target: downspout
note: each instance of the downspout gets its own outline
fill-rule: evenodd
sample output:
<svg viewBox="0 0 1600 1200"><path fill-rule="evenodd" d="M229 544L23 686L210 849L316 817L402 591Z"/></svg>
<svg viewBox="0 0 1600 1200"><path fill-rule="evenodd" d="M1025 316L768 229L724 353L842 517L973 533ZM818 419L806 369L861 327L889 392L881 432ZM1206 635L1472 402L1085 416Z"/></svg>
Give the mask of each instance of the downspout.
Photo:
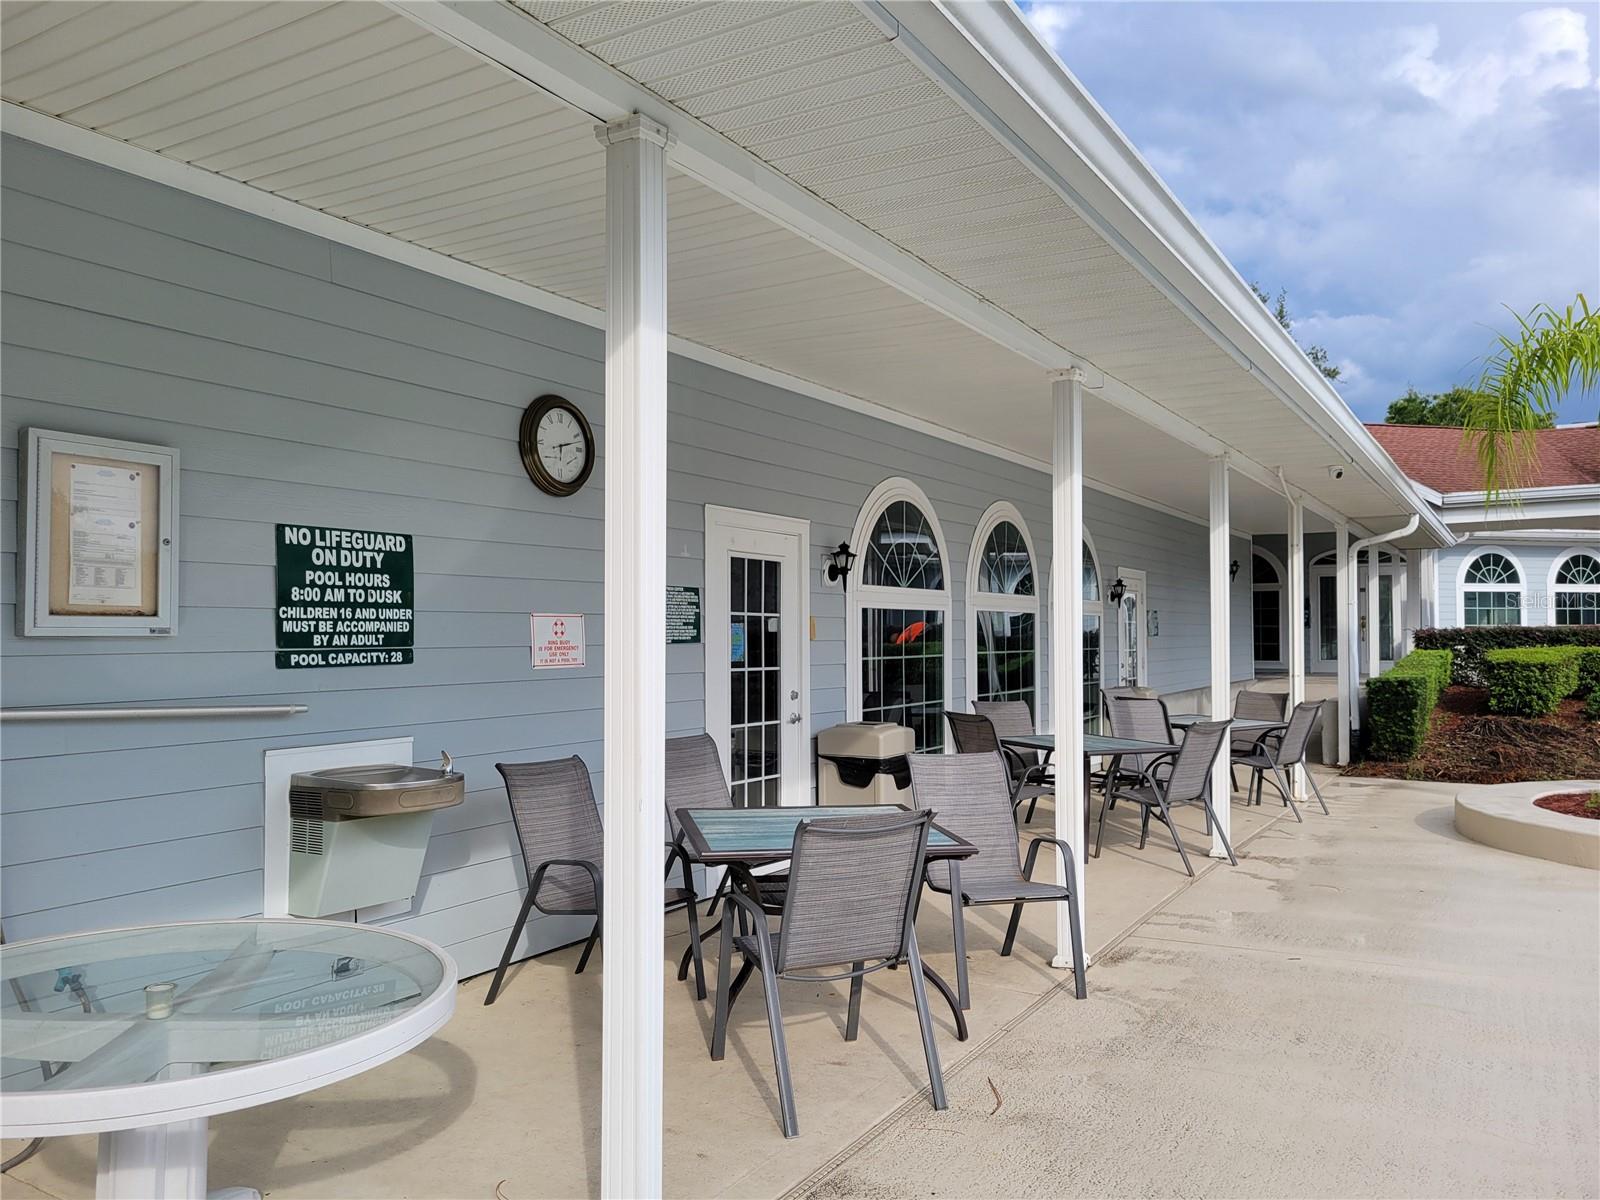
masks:
<svg viewBox="0 0 1600 1200"><path fill-rule="evenodd" d="M1351 636L1347 639L1350 644L1341 648L1341 653L1347 655L1351 664L1349 705L1352 747L1356 741L1355 734L1360 730L1359 698L1361 665L1359 627L1359 589L1358 556L1363 549L1407 536L1414 532L1420 523L1420 514L1413 513L1405 525L1390 531L1354 541L1348 548L1352 584L1349 590L1346 624ZM1377 588L1376 555L1373 555L1369 565L1368 587ZM1377 636L1377 629L1367 630L1369 639Z"/></svg>

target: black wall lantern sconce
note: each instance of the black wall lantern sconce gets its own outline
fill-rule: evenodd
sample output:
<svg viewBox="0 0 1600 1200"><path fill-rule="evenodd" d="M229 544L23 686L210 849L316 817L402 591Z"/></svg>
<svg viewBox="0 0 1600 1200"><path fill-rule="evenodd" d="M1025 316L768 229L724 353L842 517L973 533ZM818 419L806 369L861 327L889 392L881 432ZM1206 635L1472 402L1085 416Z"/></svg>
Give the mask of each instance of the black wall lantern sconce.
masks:
<svg viewBox="0 0 1600 1200"><path fill-rule="evenodd" d="M1121 577L1117 577L1108 590L1107 597L1114 607L1119 607L1127 592L1127 586Z"/></svg>
<svg viewBox="0 0 1600 1200"><path fill-rule="evenodd" d="M1235 580L1241 568L1240 560L1235 559L1230 562L1229 571L1229 575L1230 581Z"/></svg>
<svg viewBox="0 0 1600 1200"><path fill-rule="evenodd" d="M841 542L835 549L825 554L825 558L828 563L826 577L828 582L840 582L842 592L847 590L849 574L858 555L851 550L847 542Z"/></svg>

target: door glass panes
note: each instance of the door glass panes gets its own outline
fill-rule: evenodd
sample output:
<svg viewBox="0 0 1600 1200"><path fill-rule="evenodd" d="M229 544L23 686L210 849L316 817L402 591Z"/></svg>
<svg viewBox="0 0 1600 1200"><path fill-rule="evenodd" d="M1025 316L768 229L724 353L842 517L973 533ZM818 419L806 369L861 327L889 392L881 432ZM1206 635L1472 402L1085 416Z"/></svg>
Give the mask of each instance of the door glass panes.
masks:
<svg viewBox="0 0 1600 1200"><path fill-rule="evenodd" d="M1253 630L1254 660L1261 662L1278 662L1281 657L1281 648L1279 618L1279 606L1280 592L1275 588L1257 590L1253 592Z"/></svg>
<svg viewBox="0 0 1600 1200"><path fill-rule="evenodd" d="M976 699L983 701L1022 700L1034 711L1036 676L1036 619L1034 614L983 610L976 612L977 631L978 678Z"/></svg>
<svg viewBox="0 0 1600 1200"><path fill-rule="evenodd" d="M1555 625L1583 625L1600 624L1600 558L1586 553L1578 553L1569 557L1557 571L1554 604Z"/></svg>
<svg viewBox="0 0 1600 1200"><path fill-rule="evenodd" d="M1323 661L1336 661L1338 657L1338 643L1337 639L1338 611L1336 577L1324 575L1318 578L1318 617L1319 659Z"/></svg>
<svg viewBox="0 0 1600 1200"><path fill-rule="evenodd" d="M735 555L729 562L730 594L730 764L734 805L741 807L777 806L780 802L782 721L781 669L780 562Z"/></svg>
<svg viewBox="0 0 1600 1200"><path fill-rule="evenodd" d="M1139 660L1142 649L1142 641L1138 597L1136 593L1130 593L1124 597L1121 607L1121 636L1122 658L1119 683L1124 686L1136 686L1139 682Z"/></svg>
<svg viewBox="0 0 1600 1200"><path fill-rule="evenodd" d="M1007 521L1000 521L988 536L980 563L979 592L1007 595L1033 595L1035 590L1032 563L1022 536L1015 525Z"/></svg>
<svg viewBox="0 0 1600 1200"><path fill-rule="evenodd" d="M1379 650L1380 660L1393 661L1395 657L1394 640L1394 579L1392 575L1380 574L1378 581L1379 625Z"/></svg>
<svg viewBox="0 0 1600 1200"><path fill-rule="evenodd" d="M943 749L944 671L944 612L936 609L864 608L861 613L862 721L902 724L914 730L916 751L938 751Z"/></svg>
<svg viewBox="0 0 1600 1200"><path fill-rule="evenodd" d="M1096 733L1100 730L1101 651L1101 619L1097 614L1084 617L1083 646L1083 697L1085 732Z"/></svg>
<svg viewBox="0 0 1600 1200"><path fill-rule="evenodd" d="M923 513L914 505L905 501L894 501L887 506L874 527L864 556L863 581L864 585L932 590L941 590L945 584L937 542Z"/></svg>

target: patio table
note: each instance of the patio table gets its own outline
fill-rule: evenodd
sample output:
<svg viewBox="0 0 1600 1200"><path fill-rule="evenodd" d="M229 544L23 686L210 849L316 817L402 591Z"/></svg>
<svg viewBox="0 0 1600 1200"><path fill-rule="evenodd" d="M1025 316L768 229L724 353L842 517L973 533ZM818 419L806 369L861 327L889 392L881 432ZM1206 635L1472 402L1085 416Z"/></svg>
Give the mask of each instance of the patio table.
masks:
<svg viewBox="0 0 1600 1200"><path fill-rule="evenodd" d="M1176 752L1179 747L1175 744L1084 733L1083 767L1084 844L1087 848L1090 832L1090 759L1097 757L1119 758L1124 755L1135 754ZM1046 762L1056 747L1056 740L1052 733L1000 737L1001 744L1017 748L1044 752Z"/></svg>
<svg viewBox="0 0 1600 1200"><path fill-rule="evenodd" d="M1262 735L1287 728L1287 720L1271 720L1251 718L1222 718L1230 721L1229 735L1244 734L1253 734ZM1187 729L1190 725L1215 720L1210 714L1191 713L1169 714L1169 724L1176 728Z"/></svg>
<svg viewBox="0 0 1600 1200"><path fill-rule="evenodd" d="M891 810L907 811L904 805L866 805L858 806L792 806L747 808L677 809L684 849L692 861L708 866L740 864L750 868L784 862L791 856L796 828L801 821L880 815ZM930 827L925 859L949 864L952 890L959 888L960 861L977 853L977 847L934 824ZM965 1041L969 1036L961 999L967 994L964 944L955 945L959 994L923 960L923 976L945 997L955 1019L958 1040Z"/></svg>
<svg viewBox="0 0 1600 1200"><path fill-rule="evenodd" d="M51 937L0 946L0 1046L0 1131L8 1139L99 1132L97 1196L104 1200L206 1196L208 1116L246 1108L318 1088L378 1066L422 1043L446 1023L455 1008L456 966L445 952L411 935L344 923L286 919L254 919L147 926ZM239 1200L260 1194L245 1187L210 1193Z"/></svg>

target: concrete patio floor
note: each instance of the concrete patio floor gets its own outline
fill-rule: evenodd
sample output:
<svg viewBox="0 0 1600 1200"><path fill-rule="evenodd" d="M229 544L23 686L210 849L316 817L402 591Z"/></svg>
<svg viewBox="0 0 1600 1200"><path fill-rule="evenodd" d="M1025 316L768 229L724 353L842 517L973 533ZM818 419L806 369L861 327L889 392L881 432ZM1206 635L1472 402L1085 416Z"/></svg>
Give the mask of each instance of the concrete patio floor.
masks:
<svg viewBox="0 0 1600 1200"><path fill-rule="evenodd" d="M799 1187L817 1195L1300 1194L1582 1194L1595 1157L1570 1140L1595 1118L1596 876L1475 847L1452 834L1447 797L1423 786L1322 778L1335 814L1296 825L1277 807L1233 808L1241 868L1195 858L1202 877L1191 886L1168 842L1137 852L1129 813L1114 814L1103 856L1090 864L1090 999L1076 1002L1047 962L1052 925L1048 906L1033 906L1012 959L997 956L1005 910L978 910L969 922L972 1039L958 1044L947 1011L934 1004L953 1108L939 1115L928 1106L916 1023L902 973L881 974L868 983L860 1042L843 1042L844 991L835 984L783 986L802 1137L787 1142L778 1132L770 1050L757 986L737 1007L726 1061L712 1064L705 1051L711 1010L673 979L667 984L665 1182L668 1196L771 1196ZM569 1197L598 1190L599 972L573 977L574 948L521 965L492 1009L481 1007L487 976L462 984L457 1015L438 1038L382 1069L305 1096L213 1120L211 1185L250 1184L275 1197ZM56 1139L4 1184L5 1195L92 1196L94 1140ZM930 964L953 976L948 910L930 896L918 925ZM1203 846L1197 813L1183 813L1189 847ZM676 932L666 949L673 962L684 941Z"/></svg>

